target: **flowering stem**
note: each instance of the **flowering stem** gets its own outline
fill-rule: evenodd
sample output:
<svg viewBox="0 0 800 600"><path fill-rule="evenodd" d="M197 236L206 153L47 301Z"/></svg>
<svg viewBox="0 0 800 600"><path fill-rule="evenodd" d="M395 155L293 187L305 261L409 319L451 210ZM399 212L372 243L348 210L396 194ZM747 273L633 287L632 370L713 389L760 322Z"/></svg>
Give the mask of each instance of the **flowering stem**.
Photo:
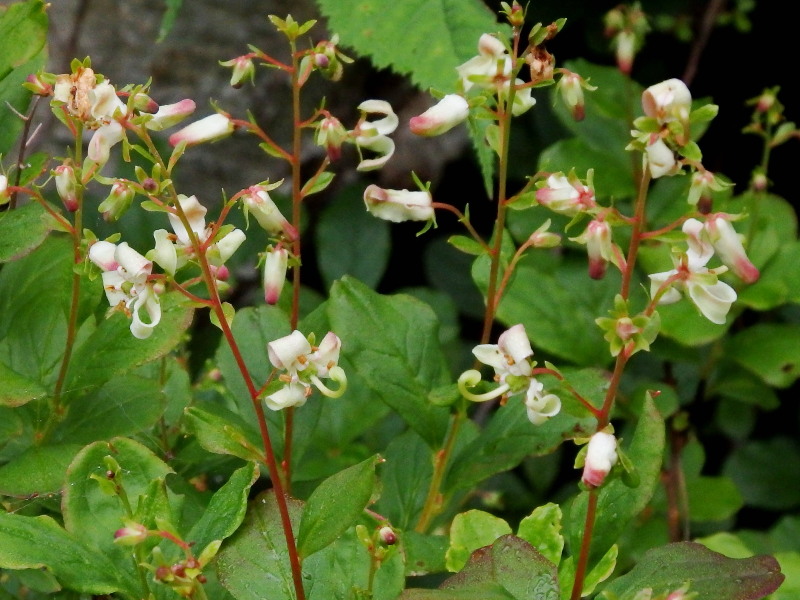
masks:
<svg viewBox="0 0 800 600"><path fill-rule="evenodd" d="M650 174L649 169L645 169L641 178L635 206L634 220L630 244L627 257L626 266L623 272L623 279L621 289L621 294L624 299L628 300L630 289L630 285L635 266L639 246L642 238L645 225L645 210L647 193L650 181Z"/></svg>
<svg viewBox="0 0 800 600"><path fill-rule="evenodd" d="M583 536L579 555L576 567L575 578L570 598L570 600L580 600L582 595L583 585L585 578L594 523L598 498L596 490L589 490L589 496Z"/></svg>

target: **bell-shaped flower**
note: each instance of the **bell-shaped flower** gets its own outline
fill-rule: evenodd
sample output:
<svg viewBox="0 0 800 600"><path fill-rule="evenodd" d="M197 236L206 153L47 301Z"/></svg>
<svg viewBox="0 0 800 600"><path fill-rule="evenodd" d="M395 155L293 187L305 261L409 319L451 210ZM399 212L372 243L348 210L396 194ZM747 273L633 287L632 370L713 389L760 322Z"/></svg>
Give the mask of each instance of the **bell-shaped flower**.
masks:
<svg viewBox="0 0 800 600"><path fill-rule="evenodd" d="M118 180L113 183L109 194L98 207L98 210L103 216L106 221L117 221L129 208L135 195L135 191L128 181L124 180Z"/></svg>
<svg viewBox="0 0 800 600"><path fill-rule="evenodd" d="M327 116L320 121L317 127L317 131L315 137L315 143L319 146L325 148L329 160L333 161L338 160L341 156L341 150L342 144L348 139L348 132L339 120L332 116Z"/></svg>
<svg viewBox="0 0 800 600"><path fill-rule="evenodd" d="M391 158L395 149L394 141L387 136L394 132L399 122L390 104L382 100L368 100L361 103L358 108L363 113L361 119L356 127L350 134L359 151L366 149L376 154L374 158L362 159L357 167L358 171L367 171L379 169ZM375 114L383 116L375 121L367 121L366 116Z"/></svg>
<svg viewBox="0 0 800 600"><path fill-rule="evenodd" d="M53 170L57 191L66 210L73 212L78 209L77 184L75 177L74 168L68 164L61 164Z"/></svg>
<svg viewBox="0 0 800 600"><path fill-rule="evenodd" d="M684 81L673 78L648 87L642 94L642 104L645 115L655 119L662 125L676 120L684 124L686 131L688 131L688 124L691 108L692 96Z"/></svg>
<svg viewBox="0 0 800 600"><path fill-rule="evenodd" d="M93 135L89 143L87 151L87 155L89 159L102 166L107 162L110 156L110 151L112 147L124 139L124 128L120 123L114 120L111 120L98 128Z"/></svg>
<svg viewBox="0 0 800 600"><path fill-rule="evenodd" d="M282 214L268 193L268 187L260 185L249 187L243 198L244 209L246 215L252 214L256 219L260 226L272 235L276 235L282 232L291 240L296 239L297 233L294 228Z"/></svg>
<svg viewBox="0 0 800 600"><path fill-rule="evenodd" d="M285 371L279 378L284 385L277 391L265 397L266 406L272 410L303 405L312 392L311 386L316 387L323 395L336 398L342 395L346 389L347 380L344 371L338 365L339 353L341 342L337 335L330 332L325 336L319 346L313 346L301 332L295 331L268 344L268 354L270 361L275 368ZM335 390L329 389L320 378L329 378L339 383L339 388Z"/></svg>
<svg viewBox="0 0 800 600"><path fill-rule="evenodd" d="M254 83L255 71L255 65L250 55L243 55L227 61L219 61L220 66L232 67L232 73L230 81L230 85L235 88L240 88L246 82Z"/></svg>
<svg viewBox="0 0 800 600"><path fill-rule="evenodd" d="M427 137L439 135L448 131L465 120L469 115L469 105L463 97L457 94L450 94L445 96L435 105L420 115L410 119L409 126L414 134Z"/></svg>
<svg viewBox="0 0 800 600"><path fill-rule="evenodd" d="M585 116L585 104L582 78L576 73L567 71L563 74L556 85L556 88L560 93L562 100L569 110L574 120L579 121L583 120Z"/></svg>
<svg viewBox="0 0 800 600"><path fill-rule="evenodd" d="M393 222L414 221L431 221L434 217L434 210L432 206L432 198L430 192L424 191L394 190L384 189L374 184L367 187L364 193L364 199L367 211L379 218Z"/></svg>
<svg viewBox="0 0 800 600"><path fill-rule="evenodd" d="M594 434L589 441L585 457L582 481L588 488L596 488L602 485L607 475L618 461L617 446L616 438L612 434L600 431Z"/></svg>
<svg viewBox="0 0 800 600"><path fill-rule="evenodd" d="M716 252L723 263L737 276L747 283L753 283L758 280L760 275L759 271L748 258L744 249L740 238L730 223L728 215L719 213L708 216L705 223L705 229Z"/></svg>
<svg viewBox="0 0 800 600"><path fill-rule="evenodd" d="M191 146L203 143L216 141L232 134L235 130L235 126L232 120L226 115L219 113L215 113L188 125L180 130L172 134L169 138L169 143L173 146L177 146L180 142L185 142L187 146Z"/></svg>
<svg viewBox="0 0 800 600"><path fill-rule="evenodd" d="M546 422L550 418L558 414L561 409L561 402L558 396L554 394L544 392L544 385L534 378L531 378L529 386L525 393L525 398L524 403L526 408L527 416L530 422L535 425L540 425Z"/></svg>
<svg viewBox="0 0 800 600"><path fill-rule="evenodd" d="M520 87L525 83L520 79L515 79L515 85L518 86L514 96L512 107L511 107L513 116L519 116L526 112L536 104L536 100L532 95L532 91L531 87ZM503 91L502 96L505 98L507 86Z"/></svg>
<svg viewBox="0 0 800 600"><path fill-rule="evenodd" d="M185 99L176 103L160 106L156 112L145 123L145 128L155 131L161 131L177 124L193 113L196 109L196 105L194 101L190 99Z"/></svg>
<svg viewBox="0 0 800 600"><path fill-rule="evenodd" d="M200 242L204 242L207 238L208 232L206 231L205 220L207 209L199 203L197 197L193 195L188 197L184 195L178 195L178 201L180 208L187 220L190 228L198 238ZM169 212L167 216L174 232L176 234L178 243L184 246L191 246L191 240L187 229L177 212Z"/></svg>
<svg viewBox="0 0 800 600"><path fill-rule="evenodd" d="M579 236L575 238L570 238L571 240L579 243L586 244L589 263L589 274L592 279L602 279L605 274L608 262L612 262L616 264L618 260L612 240L611 228L607 221L598 219L593 219L587 226L586 230Z"/></svg>
<svg viewBox="0 0 800 600"><path fill-rule="evenodd" d="M111 307L121 307L128 316L132 318L130 329L134 337L141 339L149 337L161 318L161 309L158 297L148 279L152 271L152 263L124 242L117 245L109 242L98 241L89 248L89 259L103 270L102 278L107 299ZM147 315L146 321L142 317L142 311Z"/></svg>
<svg viewBox="0 0 800 600"><path fill-rule="evenodd" d="M263 271L263 284L266 304L275 305L278 301L285 282L288 265L288 251L279 245L278 247L269 248L265 256Z"/></svg>
<svg viewBox="0 0 800 600"><path fill-rule="evenodd" d="M548 178L545 185L536 190L536 200L542 205L557 213L569 216L574 216L580 213L585 212L596 207L595 195L591 185L584 185L572 172L566 177L562 172L551 174Z"/></svg>
<svg viewBox="0 0 800 600"><path fill-rule="evenodd" d="M653 179L659 178L666 175L674 175L680 171L680 165L676 160L673 152L661 137L657 135L653 135L650 140L645 149L645 155L650 174Z"/></svg>
<svg viewBox="0 0 800 600"><path fill-rule="evenodd" d="M475 85L485 88L498 87L498 79L500 83L499 87L503 87L510 77L512 66L512 62L505 46L500 40L489 34L484 34L479 38L478 47L479 54L456 68L459 77L464 91L468 91Z"/></svg>
<svg viewBox="0 0 800 600"><path fill-rule="evenodd" d="M699 221L690 218L682 227L687 234L689 249L679 257L675 269L650 275L652 297L659 297L658 304L668 304L676 302L681 298L681 292L685 292L705 317L715 324L724 324L728 311L737 297L735 290L725 283L718 280L717 275L727 270L726 266L711 270L705 266L713 253L704 237L697 227Z"/></svg>

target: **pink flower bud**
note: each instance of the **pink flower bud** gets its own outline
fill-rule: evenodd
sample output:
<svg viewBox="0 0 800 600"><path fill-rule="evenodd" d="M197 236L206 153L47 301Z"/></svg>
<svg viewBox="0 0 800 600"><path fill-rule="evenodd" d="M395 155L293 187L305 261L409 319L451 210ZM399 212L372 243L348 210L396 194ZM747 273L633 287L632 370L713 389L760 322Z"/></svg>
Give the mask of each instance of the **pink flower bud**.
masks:
<svg viewBox="0 0 800 600"><path fill-rule="evenodd" d="M589 263L589 274L592 279L602 279L605 274L608 261L608 257L612 254L611 229L606 221L593 220L588 224L586 232L586 240Z"/></svg>
<svg viewBox="0 0 800 600"><path fill-rule="evenodd" d="M623 30L618 33L615 39L615 51L617 64L620 70L628 76L631 72L635 53L636 35L631 31Z"/></svg>
<svg viewBox="0 0 800 600"><path fill-rule="evenodd" d="M223 114L217 113L199 120L187 126L170 136L169 143L173 146L177 146L180 142L184 142L189 146L207 142L212 142L231 135L235 129L234 124L229 117Z"/></svg>
<svg viewBox="0 0 800 600"><path fill-rule="evenodd" d="M267 304L274 305L278 302L285 280L288 266L288 253L286 249L281 247L269 249L265 259L263 277L263 281L265 296L265 300Z"/></svg>
<svg viewBox="0 0 800 600"><path fill-rule="evenodd" d="M394 545L397 541L397 536L393 529L389 526L385 526L380 528L379 535L381 542L387 545Z"/></svg>
<svg viewBox="0 0 800 600"><path fill-rule="evenodd" d="M73 166L66 164L62 164L55 168L53 172L55 179L57 191L67 211L73 212L78 209L77 188Z"/></svg>
<svg viewBox="0 0 800 600"><path fill-rule="evenodd" d="M269 233L274 235L283 232L291 239L295 239L296 233L293 227L282 214L263 186L258 185L250 187L247 191L250 192L244 196L244 200L245 212L254 216L261 227Z"/></svg>
<svg viewBox="0 0 800 600"><path fill-rule="evenodd" d="M759 271L748 258L738 235L724 214L710 215L706 221L705 226L714 249L724 264L730 268L733 273L747 283L753 283L758 280L760 275Z"/></svg>
<svg viewBox="0 0 800 600"><path fill-rule="evenodd" d="M146 527L144 525L137 523L129 523L124 527L117 530L114 535L114 543L131 546L139 544L143 542L147 539L148 535Z"/></svg>
<svg viewBox="0 0 800 600"><path fill-rule="evenodd" d="M142 93L136 93L133 98L133 106L136 110L147 113L154 113L159 110L159 104L152 99L149 95Z"/></svg>
<svg viewBox="0 0 800 600"><path fill-rule="evenodd" d="M615 437L611 434L603 432L597 432L592 437L589 442L585 459L582 481L585 485L591 488L596 488L603 484L606 477L618 460L617 450L616 452L617 443Z"/></svg>
<svg viewBox="0 0 800 600"><path fill-rule="evenodd" d="M194 101L190 99L185 99L173 104L165 105L160 106L150 119L144 125L149 129L155 131L160 131L173 126L180 122L190 115L195 111L196 105Z"/></svg>
<svg viewBox="0 0 800 600"><path fill-rule="evenodd" d="M116 221L128 210L135 195L135 191L126 180L117 180L112 186L111 190L108 196L98 207L98 211L102 213L105 221Z"/></svg>
<svg viewBox="0 0 800 600"><path fill-rule="evenodd" d="M42 96L50 96L53 92L53 87L42 79L38 74L30 74L26 79L25 87L34 94Z"/></svg>
<svg viewBox="0 0 800 600"><path fill-rule="evenodd" d="M575 73L567 72L562 76L557 85L561 95L562 99L570 111L574 120L581 121L585 116L585 105L581 77Z"/></svg>
<svg viewBox="0 0 800 600"><path fill-rule="evenodd" d="M374 184L367 187L364 193L364 200L368 211L379 218L394 222L401 222L410 220L419 221L427 221L434 218L434 211L430 192L424 191L393 190L381 188Z"/></svg>
<svg viewBox="0 0 800 600"><path fill-rule="evenodd" d="M469 106L467 102L462 96L455 94L448 94L435 105L420 115L410 119L410 129L414 134L426 137L440 135L466 120L469 114Z"/></svg>

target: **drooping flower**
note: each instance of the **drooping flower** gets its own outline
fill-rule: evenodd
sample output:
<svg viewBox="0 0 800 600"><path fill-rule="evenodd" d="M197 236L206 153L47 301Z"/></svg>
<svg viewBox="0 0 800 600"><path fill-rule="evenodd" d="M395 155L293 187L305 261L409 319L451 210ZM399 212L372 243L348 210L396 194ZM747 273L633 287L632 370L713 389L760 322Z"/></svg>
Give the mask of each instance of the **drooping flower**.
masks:
<svg viewBox="0 0 800 600"><path fill-rule="evenodd" d="M655 119L662 125L675 120L688 125L692 99L691 93L685 83L679 79L673 78L648 87L642 94L642 104L645 115Z"/></svg>
<svg viewBox="0 0 800 600"><path fill-rule="evenodd" d="M263 284L266 304L275 305L278 301L285 282L288 263L288 251L284 248L279 246L270 248L266 253L263 271Z"/></svg>
<svg viewBox="0 0 800 600"><path fill-rule="evenodd" d="M617 449L617 442L614 435L602 431L594 434L589 441L586 453L582 478L582 482L587 486L591 488L596 488L602 485L606 477L618 460Z"/></svg>
<svg viewBox="0 0 800 600"><path fill-rule="evenodd" d="M276 235L282 232L291 240L296 239L297 233L294 228L282 214L267 192L275 186L256 185L249 188L243 200L245 213L247 215L252 214L256 219L260 226L272 235Z"/></svg>
<svg viewBox="0 0 800 600"><path fill-rule="evenodd" d="M551 174L547 179L546 184L536 190L536 201L557 213L569 216L573 216L596 207L595 195L591 185L584 185L572 172L566 177L562 172Z"/></svg>
<svg viewBox="0 0 800 600"><path fill-rule="evenodd" d="M190 99L185 99L176 103L160 106L156 112L152 114L152 118L146 121L145 127L154 131L161 131L177 124L193 113L196 109L196 105L194 101Z"/></svg>
<svg viewBox="0 0 800 600"><path fill-rule="evenodd" d="M105 241L98 241L89 248L89 259L103 270L102 279L107 299L111 307L121 307L128 316L132 318L130 329L135 338L147 339L161 319L161 309L158 297L148 279L152 271L152 263L126 243L115 244ZM142 311L147 315L147 320L142 320Z"/></svg>
<svg viewBox="0 0 800 600"><path fill-rule="evenodd" d="M417 135L426 136L436 136L446 132L467 119L469 112L469 104L463 97L457 94L450 94L445 96L435 105L420 115L410 119L409 125L412 132Z"/></svg>
<svg viewBox="0 0 800 600"><path fill-rule="evenodd" d="M680 165L676 160L673 152L660 136L654 134L645 149L645 154L651 177L655 179L667 175L673 175L680 171Z"/></svg>
<svg viewBox="0 0 800 600"><path fill-rule="evenodd" d="M526 408L527 416L530 422L535 425L540 425L546 422L550 418L558 414L561 409L561 402L558 396L554 394L544 392L544 385L534 378L531 378L529 387L525 393L525 398L524 403Z"/></svg>
<svg viewBox="0 0 800 600"><path fill-rule="evenodd" d="M235 126L232 120L226 115L220 113L216 113L196 121L174 133L169 138L169 142L172 146L176 146L181 142L185 142L188 147L202 143L216 141L232 134L235 130Z"/></svg>
<svg viewBox="0 0 800 600"><path fill-rule="evenodd" d="M686 252L680 255L676 262L676 267L672 270L650 275L651 285L651 296L655 297L660 293L659 304L668 304L676 302L681 298L681 292L685 292L705 317L715 324L724 324L727 314L738 295L732 287L718 279L717 275L726 271L727 267L709 269L705 266L713 255L713 249L707 238L703 234L703 224L694 219L689 219L684 224L683 229L686 234L689 247Z"/></svg>
<svg viewBox="0 0 800 600"><path fill-rule="evenodd" d="M602 279L605 274L608 262L612 262L616 264L618 259L612 239L611 227L607 221L600 219L593 219L587 226L586 230L578 237L569 239L586 245L589 262L589 276L594 279Z"/></svg>
<svg viewBox="0 0 800 600"><path fill-rule="evenodd" d="M303 405L312 392L312 385L318 389L323 395L334 398L341 396L346 389L347 380L344 371L338 364L341 341L334 333L329 332L318 346L313 346L301 332L294 330L291 334L270 342L267 347L270 361L275 368L285 371L279 378L284 385L280 389L264 398L265 403L269 409L276 411L284 408ZM340 384L337 390L331 390L322 382L320 378L329 378Z"/></svg>
<svg viewBox="0 0 800 600"><path fill-rule="evenodd" d="M364 193L364 199L367 211L379 218L394 222L401 222L410 220L417 221L431 221L434 216L434 210L432 206L432 198L429 191L392 190L381 188L374 184L367 187Z"/></svg>
<svg viewBox="0 0 800 600"><path fill-rule="evenodd" d="M740 238L730 223L729 215L718 213L708 216L705 222L705 229L716 252L724 264L737 276L747 283L754 283L760 276L759 271L748 258L744 249Z"/></svg>
<svg viewBox="0 0 800 600"><path fill-rule="evenodd" d="M328 158L332 161L338 160L341 155L341 147L348 137L348 132L339 120L332 116L327 116L319 122L315 138L315 143L321 147L325 148Z"/></svg>
<svg viewBox="0 0 800 600"><path fill-rule="evenodd" d="M78 209L77 184L74 172L74 168L68 164L61 164L53 170L54 177L58 194L66 210L73 212Z"/></svg>
<svg viewBox="0 0 800 600"><path fill-rule="evenodd" d="M379 169L391 158L395 149L395 142L387 136L394 132L399 122L390 104L382 100L368 100L361 103L358 108L362 113L362 117L355 129L349 133L353 141L360 151L366 149L378 155L374 158L362 159L357 167L358 171L367 171ZM374 121L366 121L368 115L382 115L382 117Z"/></svg>

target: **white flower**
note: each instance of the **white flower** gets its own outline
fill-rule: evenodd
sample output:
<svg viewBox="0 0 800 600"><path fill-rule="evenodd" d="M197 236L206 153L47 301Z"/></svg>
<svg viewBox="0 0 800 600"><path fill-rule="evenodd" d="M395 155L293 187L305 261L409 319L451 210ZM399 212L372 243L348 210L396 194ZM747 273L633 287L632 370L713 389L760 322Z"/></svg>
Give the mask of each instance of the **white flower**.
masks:
<svg viewBox="0 0 800 600"><path fill-rule="evenodd" d="M456 68L464 90L469 91L474 84L485 88L496 87L495 79L508 80L512 69L511 59L503 43L494 36L487 34L482 34L479 40L478 47L479 54Z"/></svg>
<svg viewBox="0 0 800 600"><path fill-rule="evenodd" d="M661 125L671 121L677 120L683 123L688 123L692 99L691 94L685 83L678 79L670 79L649 87L642 94L642 104L645 115L657 119Z"/></svg>
<svg viewBox="0 0 800 600"><path fill-rule="evenodd" d="M544 187L540 187L536 192L536 199L539 203L555 212L569 216L574 216L596 206L594 191L591 187L585 185L572 174L568 177L559 172L549 176Z"/></svg>
<svg viewBox="0 0 800 600"><path fill-rule="evenodd" d="M359 150L367 149L379 156L369 159L362 159L357 167L358 171L368 171L381 168L393 155L395 148L394 141L387 136L394 132L399 122L390 104L382 100L368 100L361 103L358 108L363 113L360 122L354 130L349 132ZM373 114L384 115L380 119L373 121L367 121L366 117Z"/></svg>
<svg viewBox="0 0 800 600"><path fill-rule="evenodd" d="M229 136L235 129L235 125L227 115L216 113L188 125L180 130L172 134L169 138L169 143L173 146L177 146L180 142L184 142L189 146L207 142L211 142Z"/></svg>
<svg viewBox="0 0 800 600"><path fill-rule="evenodd" d="M680 165L676 160L673 152L660 136L655 136L648 144L645 149L645 155L647 160L647 164L652 178L656 179L666 175L672 175L677 173L680 169Z"/></svg>
<svg viewBox="0 0 800 600"><path fill-rule="evenodd" d="M618 460L616 438L611 434L603 432L598 432L593 435L588 444L584 465L582 480L584 484L591 488L599 487L604 481L606 477Z"/></svg>
<svg viewBox="0 0 800 600"><path fill-rule="evenodd" d="M120 306L132 319L130 329L134 337L141 339L149 337L161 318L161 309L158 297L148 279L152 270L152 263L124 242L117 245L106 241L98 241L89 248L89 259L103 270L102 278L107 299L112 308ZM147 316L146 321L142 319L142 310Z"/></svg>
<svg viewBox="0 0 800 600"><path fill-rule="evenodd" d="M735 274L746 283L754 283L760 276L759 271L748 258L744 249L740 238L730 223L728 215L717 213L707 217L705 224L705 229L716 252L724 264Z"/></svg>
<svg viewBox="0 0 800 600"><path fill-rule="evenodd" d="M410 119L409 125L412 132L417 135L426 136L436 136L446 132L467 119L469 112L469 106L467 102L462 96L455 94L450 94L445 96L435 105L420 115Z"/></svg>
<svg viewBox="0 0 800 600"><path fill-rule="evenodd" d="M531 378L529 386L525 394L525 405L528 418L533 425L541 425L549 419L559 413L561 408L561 402L557 395L550 393L545 395L543 384L538 381L534 378Z"/></svg>
<svg viewBox="0 0 800 600"><path fill-rule="evenodd" d="M312 385L325 395L333 398L341 396L346 389L347 380L344 371L338 366L339 352L342 343L338 337L330 331L324 338L318 347L313 347L301 332L295 331L268 344L268 353L270 361L275 368L285 371L280 377L285 386L264 398L267 407L273 410L303 405L312 392ZM329 378L339 383L339 389L331 390L319 378Z"/></svg>
<svg viewBox="0 0 800 600"><path fill-rule="evenodd" d="M275 235L283 231L290 239L295 239L296 233L291 225L283 215L269 195L267 189L263 186L259 185L250 187L243 200L245 213L253 215L261 227L269 233Z"/></svg>
<svg viewBox="0 0 800 600"><path fill-rule="evenodd" d="M286 249L282 247L275 247L268 250L265 257L263 272L263 284L266 304L273 305L278 302L285 281L288 264L288 253Z"/></svg>
<svg viewBox="0 0 800 600"><path fill-rule="evenodd" d="M364 199L367 211L379 218L394 222L401 222L410 220L419 221L428 221L433 219L434 213L430 191L416 191L383 189L374 184L365 188Z"/></svg>
<svg viewBox="0 0 800 600"><path fill-rule="evenodd" d="M473 350L474 356L481 362L494 368L495 372L502 384L508 375L523 376L531 376L531 366L528 359L532 356L533 352L523 324L517 324L508 329L499 336L497 345L483 344L476 346Z"/></svg>
<svg viewBox="0 0 800 600"><path fill-rule="evenodd" d="M724 272L727 268L708 269L705 265L713 255L713 251L702 231L703 225L695 219L689 219L684 223L683 230L687 235L688 249L678 260L675 269L650 275L651 283L651 297L661 294L658 304L668 304L676 302L681 298L681 292L685 292L705 317L715 324L725 324L727 312L737 297L735 290L717 278L717 274Z"/></svg>
<svg viewBox="0 0 800 600"><path fill-rule="evenodd" d="M190 99L185 99L176 103L167 105L161 105L158 109L145 124L145 128L155 131L161 131L175 125L183 120L194 112L196 108L195 102Z"/></svg>

